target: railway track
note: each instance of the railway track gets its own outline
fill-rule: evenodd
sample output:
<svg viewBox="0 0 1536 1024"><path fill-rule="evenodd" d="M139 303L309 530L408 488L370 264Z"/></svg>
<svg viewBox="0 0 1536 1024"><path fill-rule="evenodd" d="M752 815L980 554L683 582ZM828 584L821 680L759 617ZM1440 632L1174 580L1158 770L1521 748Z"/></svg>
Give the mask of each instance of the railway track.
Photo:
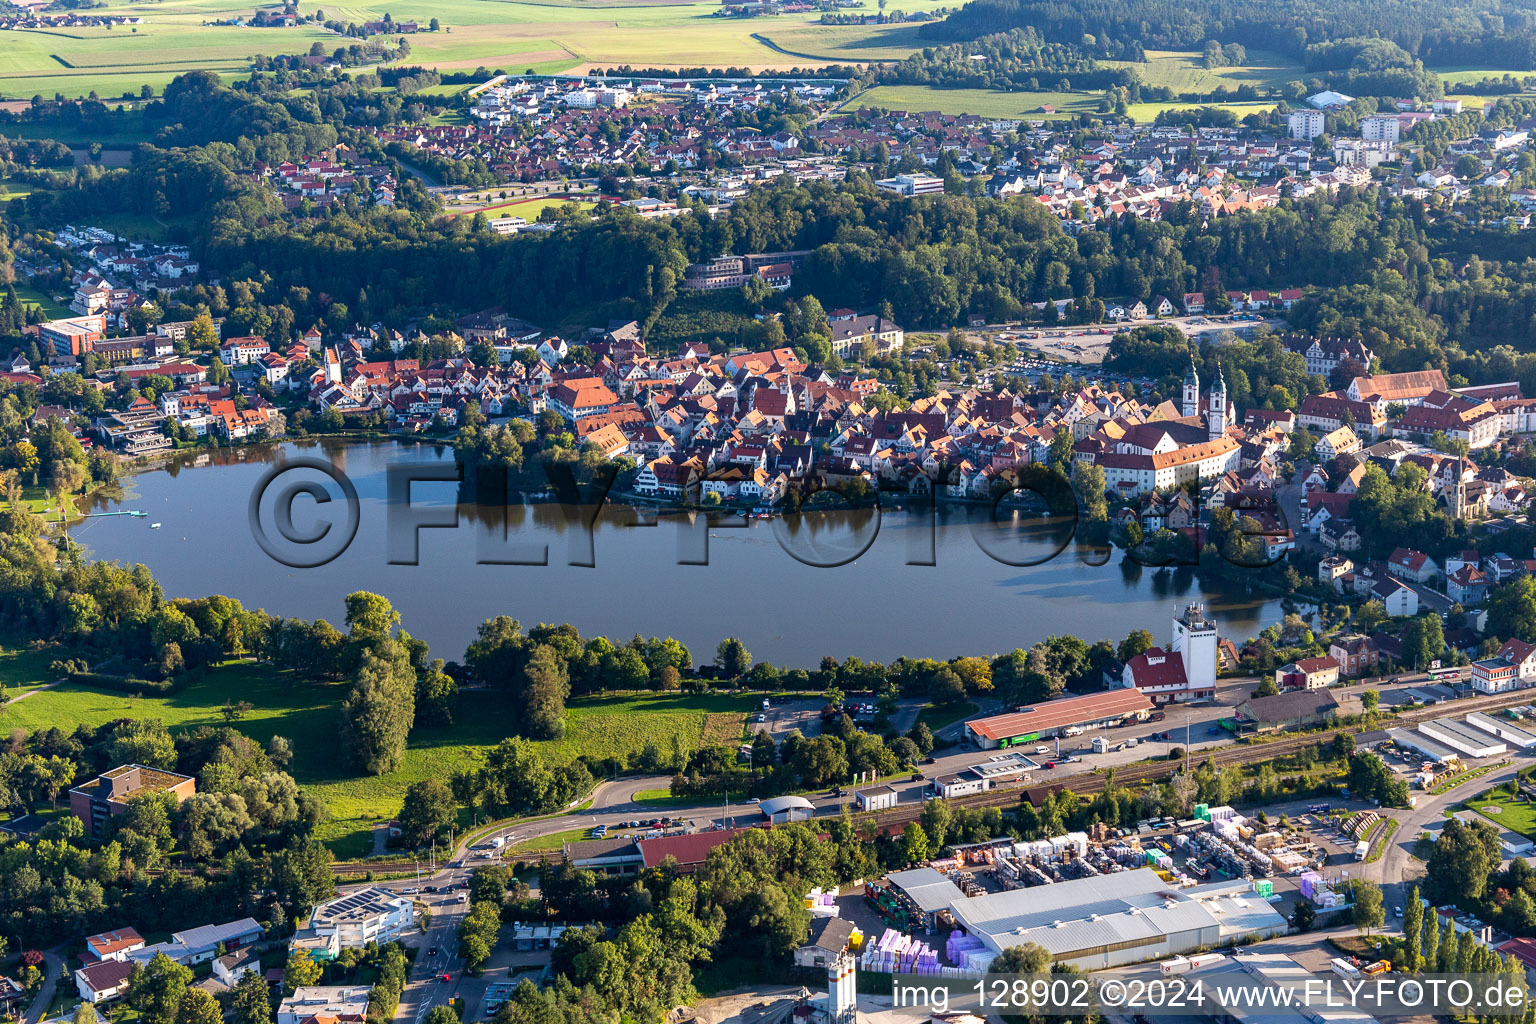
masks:
<svg viewBox="0 0 1536 1024"><path fill-rule="evenodd" d="M1198 752L1190 760L1195 763L1209 762L1215 767L1241 766L1288 756L1314 744L1325 744L1341 733L1356 735L1360 731L1352 727L1342 727L1254 744L1239 745ZM1073 775L1048 784L991 791L954 798L949 803L967 808L1012 807L1026 799L1035 802L1057 791L1070 790L1077 796L1091 797L1103 792L1108 780L1106 773ZM1387 722L1405 725L1445 717L1462 717L1473 712L1497 710L1533 702L1529 694L1517 693L1456 700L1450 706L1437 705L1401 712ZM1131 765L1115 770L1116 784L1134 784L1160 780L1171 776L1183 766L1184 759ZM920 819L921 806L897 808L875 815L876 822L883 831Z"/></svg>
<svg viewBox="0 0 1536 1024"><path fill-rule="evenodd" d="M1287 756L1313 744L1326 744L1340 733L1355 735L1361 730L1351 727L1342 727L1257 743L1206 749L1189 758L1194 763L1210 762L1214 767L1242 766ZM1103 792L1108 782L1106 773L1083 773L1042 785L1000 789L950 799L949 805L976 809L1014 807L1025 799L1036 802L1059 790L1071 790L1076 796L1091 797ZM1406 725L1442 717L1462 717L1475 711L1492 711L1533 702L1530 693L1518 693L1461 699L1450 703L1400 712L1383 724ZM1115 783L1125 785L1157 781L1170 777L1184 765L1184 759L1173 761L1147 762L1116 768ZM861 821L872 822L882 831L897 831L921 817L921 803L857 816ZM406 865L337 862L331 866L335 876L359 881L371 871L377 874L404 874L414 869ZM546 853L506 858L510 861L535 865L548 858Z"/></svg>

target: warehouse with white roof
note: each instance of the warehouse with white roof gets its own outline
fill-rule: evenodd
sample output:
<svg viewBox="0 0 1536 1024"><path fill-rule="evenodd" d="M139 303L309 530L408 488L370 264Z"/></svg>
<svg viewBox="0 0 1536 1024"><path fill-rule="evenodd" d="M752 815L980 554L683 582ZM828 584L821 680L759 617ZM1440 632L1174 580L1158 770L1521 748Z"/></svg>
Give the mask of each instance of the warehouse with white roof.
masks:
<svg viewBox="0 0 1536 1024"><path fill-rule="evenodd" d="M1468 757L1479 758L1498 756L1507 753L1508 747L1504 742L1495 739L1453 718L1444 718L1422 723L1418 730L1429 738L1446 745Z"/></svg>
<svg viewBox="0 0 1536 1024"><path fill-rule="evenodd" d="M995 951L1033 941L1048 949L1055 961L1084 970L1103 969L1232 944L1241 940L1267 938L1286 933L1289 923L1267 902L1251 893L1252 882L1240 880L1218 882L1181 890L1171 886L1148 868L960 899L950 907L957 924Z"/></svg>

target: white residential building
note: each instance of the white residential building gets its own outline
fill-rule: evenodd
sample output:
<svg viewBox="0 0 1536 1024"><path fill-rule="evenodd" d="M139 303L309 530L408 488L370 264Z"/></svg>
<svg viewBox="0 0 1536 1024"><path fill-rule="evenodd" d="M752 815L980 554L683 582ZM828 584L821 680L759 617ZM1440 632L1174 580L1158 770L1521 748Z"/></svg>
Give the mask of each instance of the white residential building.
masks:
<svg viewBox="0 0 1536 1024"><path fill-rule="evenodd" d="M1308 141L1317 137L1324 133L1326 117L1321 110L1294 110L1288 114L1288 122L1291 138Z"/></svg>
<svg viewBox="0 0 1536 1024"><path fill-rule="evenodd" d="M397 939L414 927L414 908L410 899L378 887L370 887L322 904L313 911L308 927L295 934L291 949L306 949L315 960L334 960L344 949L365 947L371 943L385 943Z"/></svg>

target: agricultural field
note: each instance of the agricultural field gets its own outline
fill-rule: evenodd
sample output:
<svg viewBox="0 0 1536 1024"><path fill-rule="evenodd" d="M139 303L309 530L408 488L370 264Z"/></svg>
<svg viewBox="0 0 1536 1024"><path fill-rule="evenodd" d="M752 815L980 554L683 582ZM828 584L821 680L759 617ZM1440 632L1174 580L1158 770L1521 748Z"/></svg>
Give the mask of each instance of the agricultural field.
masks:
<svg viewBox="0 0 1536 1024"><path fill-rule="evenodd" d="M843 109L851 111L865 106L910 111L936 111L949 114L972 114L984 117L1057 119L1074 117L1082 113L1093 113L1097 108L1099 96L1085 93L1063 92L1006 92L982 89L949 89L918 85L882 85L862 92L844 104ZM1044 104L1054 107L1054 113L1042 113L1039 108Z"/></svg>
<svg viewBox="0 0 1536 1024"><path fill-rule="evenodd" d="M442 69L550 73L625 65L785 68L815 63L900 59L918 47L914 25L819 26L810 12L763 20L716 17L720 5L712 0L516 0L491 4L476 0L446 0L417 8L380 0L322 6L328 18L359 22L380 19L387 10L396 21L440 19L445 31L412 35L409 63ZM315 26L281 29L209 24L252 13L253 6L233 0L110 0L109 9L146 19L137 27L9 32L0 53L0 96L25 99L37 94L97 95L106 100L138 95L145 84L157 93L177 74L207 69L230 79L245 74L252 54L305 54L316 41L328 51L353 42ZM886 10L932 10L941 5L939 0L890 0Z"/></svg>
<svg viewBox="0 0 1536 1024"><path fill-rule="evenodd" d="M1138 123L1150 123L1163 111L1177 109L1188 109L1195 105L1188 103L1170 102L1172 103L1141 103L1128 105L1126 114ZM1245 102L1226 102L1198 104L1202 107L1211 107L1230 111L1240 118L1252 113L1263 113L1274 109L1275 105L1274 101L1249 101Z"/></svg>
<svg viewBox="0 0 1536 1024"><path fill-rule="evenodd" d="M455 726L414 729L402 768L384 776L362 777L351 774L336 748L336 730L345 683L319 683L247 663L231 663L168 697L142 698L66 684L8 707L6 727L71 729L78 724L98 726L123 717L158 718L173 731L223 723L221 709L226 700L249 701L255 709L234 726L261 743L278 734L291 739L295 753L292 775L324 801L330 815L317 834L342 857L357 857L372 851L371 826L397 813L407 785L429 778L445 778L476 763L479 755L508 735L503 697L496 692L469 690L461 696ZM536 744L550 763L567 763L582 754L621 757L642 750L648 742L669 754L674 735L684 752L705 743L736 743L741 739L748 714L758 703L751 697L679 694L588 698L571 703L564 738Z"/></svg>
<svg viewBox="0 0 1536 1024"><path fill-rule="evenodd" d="M777 18L756 34L787 55L813 60L844 63L874 61L901 60L925 44L918 34L920 23L861 26L824 26L812 24L796 25Z"/></svg>
<svg viewBox="0 0 1536 1024"><path fill-rule="evenodd" d="M1247 62L1244 66L1209 69L1203 68L1200 54L1190 51L1146 51L1147 62L1103 61L1106 66L1134 68L1143 83L1150 86L1165 86L1177 93L1208 93L1220 90L1234 91L1241 86L1249 85L1262 90L1301 78L1304 72L1299 64L1278 54L1249 49Z"/></svg>
<svg viewBox="0 0 1536 1024"><path fill-rule="evenodd" d="M1528 69L1486 68L1459 65L1455 66L1433 67L1428 69L1440 77L1448 92L1454 92L1455 86L1471 82L1477 82L1487 78L1501 78L1506 75L1512 76L1517 80L1536 75L1536 71Z"/></svg>

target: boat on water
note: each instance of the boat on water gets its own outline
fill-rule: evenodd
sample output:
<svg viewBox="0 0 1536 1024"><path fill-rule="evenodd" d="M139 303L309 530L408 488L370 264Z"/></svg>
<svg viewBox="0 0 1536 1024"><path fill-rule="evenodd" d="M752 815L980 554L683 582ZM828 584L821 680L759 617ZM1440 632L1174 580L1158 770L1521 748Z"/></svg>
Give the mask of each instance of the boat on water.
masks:
<svg viewBox="0 0 1536 1024"><path fill-rule="evenodd" d="M160 522L156 522L151 525L150 529L159 529L163 526Z"/></svg>

